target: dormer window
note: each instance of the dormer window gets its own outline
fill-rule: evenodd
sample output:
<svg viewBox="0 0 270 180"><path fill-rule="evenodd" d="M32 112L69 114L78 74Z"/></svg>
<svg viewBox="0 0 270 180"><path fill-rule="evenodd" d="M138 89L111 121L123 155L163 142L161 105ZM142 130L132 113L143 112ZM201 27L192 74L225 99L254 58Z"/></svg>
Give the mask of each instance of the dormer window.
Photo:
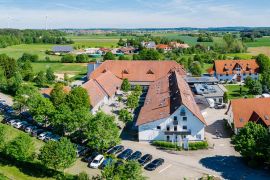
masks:
<svg viewBox="0 0 270 180"><path fill-rule="evenodd" d="M128 70L126 69L124 69L123 72L123 74L129 74Z"/></svg>
<svg viewBox="0 0 270 180"><path fill-rule="evenodd" d="M186 113L184 107L182 110L181 108L180 115L182 116L186 116Z"/></svg>
<svg viewBox="0 0 270 180"><path fill-rule="evenodd" d="M150 68L147 73L148 74L154 74L154 73Z"/></svg>
<svg viewBox="0 0 270 180"><path fill-rule="evenodd" d="M108 71L105 69L101 72L104 73Z"/></svg>

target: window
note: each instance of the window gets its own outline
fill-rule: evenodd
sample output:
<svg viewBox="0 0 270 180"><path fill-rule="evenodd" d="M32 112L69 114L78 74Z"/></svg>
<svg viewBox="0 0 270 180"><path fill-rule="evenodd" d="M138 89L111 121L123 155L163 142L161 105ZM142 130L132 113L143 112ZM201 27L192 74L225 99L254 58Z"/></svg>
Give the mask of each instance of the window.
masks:
<svg viewBox="0 0 270 180"><path fill-rule="evenodd" d="M170 139L170 136L166 136L166 139L169 143Z"/></svg>
<svg viewBox="0 0 270 180"><path fill-rule="evenodd" d="M183 130L187 130L187 126L183 126Z"/></svg>
<svg viewBox="0 0 270 180"><path fill-rule="evenodd" d="M183 117L183 121L187 121L187 117Z"/></svg>
<svg viewBox="0 0 270 180"><path fill-rule="evenodd" d="M170 131L170 126L167 126L167 131Z"/></svg>
<svg viewBox="0 0 270 180"><path fill-rule="evenodd" d="M180 115L183 116L185 116L186 113L184 108L182 109L181 110Z"/></svg>
<svg viewBox="0 0 270 180"><path fill-rule="evenodd" d="M155 127L159 130L161 129L161 126L159 126Z"/></svg>
<svg viewBox="0 0 270 180"><path fill-rule="evenodd" d="M228 76L228 73L225 75Z"/></svg>
<svg viewBox="0 0 270 180"><path fill-rule="evenodd" d="M177 121L177 116L174 116L174 121Z"/></svg>
<svg viewBox="0 0 270 180"><path fill-rule="evenodd" d="M177 131L177 126L174 126L174 131Z"/></svg>
<svg viewBox="0 0 270 180"><path fill-rule="evenodd" d="M196 139L201 140L201 136L202 135L198 134L196 135Z"/></svg>

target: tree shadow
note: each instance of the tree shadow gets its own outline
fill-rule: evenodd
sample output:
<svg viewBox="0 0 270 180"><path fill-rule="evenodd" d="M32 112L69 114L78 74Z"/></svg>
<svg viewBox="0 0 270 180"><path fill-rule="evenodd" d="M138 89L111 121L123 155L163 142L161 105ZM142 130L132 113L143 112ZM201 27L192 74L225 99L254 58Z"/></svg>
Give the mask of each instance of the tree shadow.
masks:
<svg viewBox="0 0 270 180"><path fill-rule="evenodd" d="M244 179L256 180L257 179L263 180L264 179L269 179L270 175L268 171L257 169L253 169L247 166L244 161L243 158L234 156L215 156L211 157L207 157L200 160L199 163L203 165L205 167L209 169L211 169L222 174L220 175L225 179L235 180Z"/></svg>
<svg viewBox="0 0 270 180"><path fill-rule="evenodd" d="M53 178L57 176L63 176L65 175L61 172L50 169L44 166L38 162L27 162L15 160L11 158L8 157L2 153L0 153L0 166L7 166L14 167L14 166L19 169L19 171L29 176L37 178ZM71 178L72 179L73 175Z"/></svg>

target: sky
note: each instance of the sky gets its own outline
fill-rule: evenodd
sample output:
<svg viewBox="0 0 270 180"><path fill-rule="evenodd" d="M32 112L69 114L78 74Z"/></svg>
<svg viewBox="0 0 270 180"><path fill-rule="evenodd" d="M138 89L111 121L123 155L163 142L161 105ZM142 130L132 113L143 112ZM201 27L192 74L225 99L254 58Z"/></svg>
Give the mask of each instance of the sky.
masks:
<svg viewBox="0 0 270 180"><path fill-rule="evenodd" d="M19 29L36 28L38 29L46 27L46 16L48 29L67 28L164 28L187 27L217 27L240 26L248 26L253 27L257 26L266 27L270 26L270 0L179 0L0 0L0 28L21 28Z"/></svg>

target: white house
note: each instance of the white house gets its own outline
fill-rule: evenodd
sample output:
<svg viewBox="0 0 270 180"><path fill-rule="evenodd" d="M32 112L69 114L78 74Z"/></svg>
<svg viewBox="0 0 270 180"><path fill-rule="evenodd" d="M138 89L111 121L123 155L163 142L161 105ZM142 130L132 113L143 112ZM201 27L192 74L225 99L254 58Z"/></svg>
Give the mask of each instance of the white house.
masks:
<svg viewBox="0 0 270 180"><path fill-rule="evenodd" d="M255 80L259 78L259 73L258 75L259 70L259 66L256 61L257 60L216 60L214 63L214 64L213 68L209 69L208 72L212 75L216 77L219 81L235 81L239 82L243 81L249 76L253 79Z"/></svg>
<svg viewBox="0 0 270 180"><path fill-rule="evenodd" d="M204 129L206 125L205 121L201 113L199 108L196 103L189 87L185 80L178 73L174 71L154 82L150 85L146 99L145 103L141 110L136 124L138 127L138 139L141 141L148 141L157 140L175 142L179 142L186 138L191 141L200 141L204 140Z"/></svg>

